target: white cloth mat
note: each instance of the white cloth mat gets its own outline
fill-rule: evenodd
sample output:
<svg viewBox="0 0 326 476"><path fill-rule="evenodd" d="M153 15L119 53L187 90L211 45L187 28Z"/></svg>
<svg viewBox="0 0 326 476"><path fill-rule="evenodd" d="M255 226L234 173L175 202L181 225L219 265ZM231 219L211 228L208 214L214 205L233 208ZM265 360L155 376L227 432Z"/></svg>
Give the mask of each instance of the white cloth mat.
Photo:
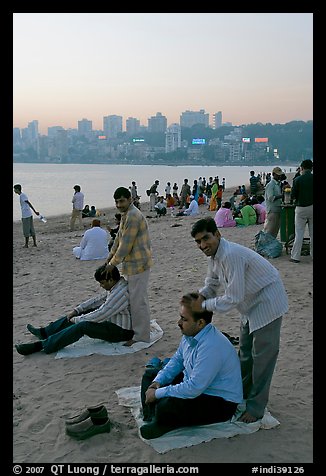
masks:
<svg viewBox="0 0 326 476"><path fill-rule="evenodd" d="M111 343L98 339L94 339L87 336L84 336L76 342L58 351L54 359L65 358L73 358L83 356L88 356L93 354L114 355L130 354L149 347L159 340L163 335L163 331L159 325L157 324L155 320L151 320L150 325L150 343L142 342L137 342L128 347L123 345L124 342L115 343Z"/></svg>
<svg viewBox="0 0 326 476"><path fill-rule="evenodd" d="M245 402L238 405L237 412L231 421L206 425L179 428L163 435L158 438L150 440L143 439L139 431L139 436L143 441L151 446L159 453L163 454L173 449L193 446L203 442L207 442L215 438L229 438L236 435L253 433L261 429L270 429L280 425L279 421L272 416L266 409L263 418L253 423L248 424L236 421L245 409ZM134 387L122 388L116 391L118 397L119 405L129 407L136 421L138 428L144 424L141 411L140 386Z"/></svg>

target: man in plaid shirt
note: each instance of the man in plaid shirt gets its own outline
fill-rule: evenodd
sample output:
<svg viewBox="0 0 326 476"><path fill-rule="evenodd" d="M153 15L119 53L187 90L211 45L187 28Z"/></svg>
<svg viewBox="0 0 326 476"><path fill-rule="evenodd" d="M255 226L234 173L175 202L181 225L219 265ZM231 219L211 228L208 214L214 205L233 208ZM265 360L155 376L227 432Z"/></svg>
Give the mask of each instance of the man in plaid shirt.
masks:
<svg viewBox="0 0 326 476"><path fill-rule="evenodd" d="M119 230L115 239L107 260L107 269L109 271L114 266L122 265L122 274L127 278L130 303L130 310L134 337L125 344L130 345L137 341L150 342L150 315L148 295L148 286L150 270L153 263L151 246L147 221L139 209L133 205L130 190L124 187L120 187L115 190L114 195L115 203L117 208L122 215Z"/></svg>

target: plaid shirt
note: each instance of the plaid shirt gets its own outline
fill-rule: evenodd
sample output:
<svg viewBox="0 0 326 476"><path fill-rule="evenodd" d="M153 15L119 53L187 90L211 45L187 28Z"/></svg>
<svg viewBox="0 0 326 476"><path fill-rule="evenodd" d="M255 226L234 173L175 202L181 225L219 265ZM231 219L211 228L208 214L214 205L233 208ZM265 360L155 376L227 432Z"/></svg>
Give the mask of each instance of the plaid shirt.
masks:
<svg viewBox="0 0 326 476"><path fill-rule="evenodd" d="M126 212L122 216L119 229L113 245L109 254L107 262L111 265L117 266L122 262L122 273L127 276L141 273L150 268L153 264L152 257L152 253L147 221L138 208L131 204Z"/></svg>

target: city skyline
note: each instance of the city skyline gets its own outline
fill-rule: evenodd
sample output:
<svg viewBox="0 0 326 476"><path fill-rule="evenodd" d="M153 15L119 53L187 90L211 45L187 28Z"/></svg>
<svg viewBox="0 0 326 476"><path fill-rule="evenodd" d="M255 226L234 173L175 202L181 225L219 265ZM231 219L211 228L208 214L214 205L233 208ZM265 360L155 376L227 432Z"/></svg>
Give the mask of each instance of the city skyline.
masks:
<svg viewBox="0 0 326 476"><path fill-rule="evenodd" d="M47 127L77 128L78 120L86 118L92 122L93 129L103 130L103 117L110 115L123 116L123 128L128 117L138 118L142 126L147 126L147 120L158 112L166 116L169 124L180 121L180 114L186 110L197 111L203 108L210 116L210 125L216 112L222 111L224 122L230 122L234 125L257 123L284 123L296 120L313 120L313 13L31 13L13 13L13 127L25 128L30 121L38 120L40 134L47 134Z"/></svg>

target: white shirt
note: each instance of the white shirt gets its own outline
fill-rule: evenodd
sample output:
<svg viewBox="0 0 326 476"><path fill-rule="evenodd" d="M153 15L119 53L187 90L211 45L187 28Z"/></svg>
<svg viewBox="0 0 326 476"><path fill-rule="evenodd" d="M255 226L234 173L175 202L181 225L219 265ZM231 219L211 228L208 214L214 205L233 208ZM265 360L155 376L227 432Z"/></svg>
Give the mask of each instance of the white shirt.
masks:
<svg viewBox="0 0 326 476"><path fill-rule="evenodd" d="M188 215L192 216L198 214L198 207L199 209L198 202L194 199L192 199L188 208L183 212L187 215Z"/></svg>
<svg viewBox="0 0 326 476"><path fill-rule="evenodd" d="M23 218L27 218L33 216L32 211L30 207L26 201L28 201L28 199L27 195L22 192L19 196L21 209L22 217Z"/></svg>
<svg viewBox="0 0 326 476"><path fill-rule="evenodd" d="M72 201L73 205L73 209L82 210L84 207L84 194L81 192L76 192L73 196Z"/></svg>
<svg viewBox="0 0 326 476"><path fill-rule="evenodd" d="M80 260L106 259L108 255L108 233L103 229L97 226L90 229L86 230L80 243Z"/></svg>
<svg viewBox="0 0 326 476"><path fill-rule="evenodd" d="M206 298L205 305L207 310L223 313L235 308L240 312L242 323L249 323L249 331L251 332L263 327L281 316L288 311L288 298L278 270L266 259L253 250L221 238L219 246L215 256L209 258L207 276L205 280L205 286L198 291ZM219 285L224 289L224 294L216 298Z"/></svg>

